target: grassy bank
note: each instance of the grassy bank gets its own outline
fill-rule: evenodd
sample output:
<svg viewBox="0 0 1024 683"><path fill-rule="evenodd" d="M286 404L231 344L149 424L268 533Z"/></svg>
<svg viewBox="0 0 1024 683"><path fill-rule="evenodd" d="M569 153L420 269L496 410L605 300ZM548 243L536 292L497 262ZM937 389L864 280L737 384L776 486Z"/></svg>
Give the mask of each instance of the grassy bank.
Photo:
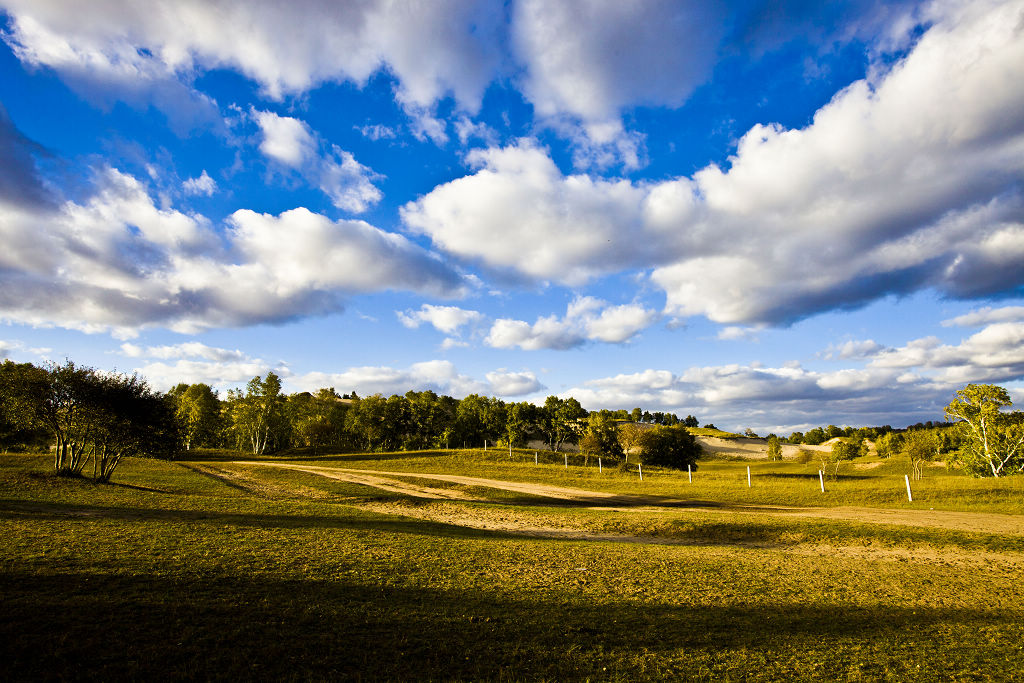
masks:
<svg viewBox="0 0 1024 683"><path fill-rule="evenodd" d="M179 464L154 461L127 462L116 486L49 477L45 458L0 457L0 588L4 597L0 622L0 673L6 680L148 678L434 680L804 680L1015 679L1024 664L1024 589L1020 582L1020 539L981 534L689 511L655 510L629 514L538 504L427 502L304 473L236 468L253 479L234 486ZM474 528L416 518L417 507L444 506L469 514L524 515L539 523L627 534L616 540L560 539ZM440 466L461 469L452 457L424 454L387 460L388 469ZM574 477L549 464L542 477L568 484ZM410 514L381 514L365 505L406 505ZM609 474L607 486L633 490L628 475ZM667 475L650 477L643 485L676 487ZM384 459L351 459L344 463L370 468ZM735 474L723 462L722 481ZM599 481L582 471L579 482ZM710 481L715 466L700 469ZM849 552L850 547L886 552Z"/></svg>

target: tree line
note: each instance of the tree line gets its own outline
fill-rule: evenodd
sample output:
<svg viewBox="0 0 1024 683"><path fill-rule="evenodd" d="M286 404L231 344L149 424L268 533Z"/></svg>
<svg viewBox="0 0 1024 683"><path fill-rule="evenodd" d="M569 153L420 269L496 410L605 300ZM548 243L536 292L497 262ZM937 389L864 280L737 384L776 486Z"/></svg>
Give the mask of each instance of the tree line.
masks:
<svg viewBox="0 0 1024 683"><path fill-rule="evenodd" d="M107 481L122 458L138 455L166 457L196 448L229 448L260 455L294 449L320 452L424 450L492 446L514 448L539 440L554 452L572 443L588 461L592 456L627 465L632 461L674 467L695 466L701 448L689 430L699 423L691 414L681 421L675 414L640 410L586 411L575 398L548 397L542 405L471 394L460 400L428 390L389 396L340 394L331 388L285 395L278 375L253 376L244 389L229 389L223 399L209 384L179 384L166 393L155 392L141 376L97 371L68 362L41 367L5 361L0 367L0 447L52 447L56 473L80 476L89 466L96 481ZM922 423L902 431L889 427L841 428L831 425L784 437L768 436L768 458L781 459L781 442L816 445L838 437L823 468L864 454L864 439L873 439L882 458L898 454L911 458L916 475L926 462L941 458L975 476L1001 476L1024 472L1024 413L1005 410L1013 405L1006 390L994 385L968 384L944 410L949 423Z"/></svg>
<svg viewBox="0 0 1024 683"><path fill-rule="evenodd" d="M95 479L106 482L122 457L144 454L162 458L199 448L228 448L259 455L304 448L315 455L326 450L375 452L491 446L519 448L539 439L553 452L573 443L585 455L628 464L629 459L674 467L694 466L701 449L686 427L698 422L692 415L682 420L672 413L618 410L586 411L575 398L548 397L542 405L471 394L461 400L427 390L386 397L380 394L360 398L356 393L340 395L332 388L285 394L279 377L272 372L252 378L243 389L230 389L223 398L207 383L179 384L166 393L156 392L136 374L105 373L68 362L41 367L5 361L0 368L0 445L5 450L19 446L53 446L57 473L79 476L91 464Z"/></svg>

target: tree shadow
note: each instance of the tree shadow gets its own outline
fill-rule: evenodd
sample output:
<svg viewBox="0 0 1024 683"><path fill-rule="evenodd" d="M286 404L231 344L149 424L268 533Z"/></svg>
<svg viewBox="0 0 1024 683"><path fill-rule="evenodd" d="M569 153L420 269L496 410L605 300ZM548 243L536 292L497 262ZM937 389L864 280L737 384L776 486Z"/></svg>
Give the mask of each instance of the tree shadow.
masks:
<svg viewBox="0 0 1024 683"><path fill-rule="evenodd" d="M355 577L302 580L231 576L176 578L92 572L37 574L12 570L0 575L5 618L0 621L0 674L6 680L330 679L353 680L618 680L691 678L701 670L708 679L780 680L793 678L834 680L850 678L851 659L864 679L960 679L1018 671L1023 659L1016 645L1023 634L1018 611L903 606L892 603L866 606L827 600L812 602L764 600L756 604L734 604L695 592L693 600L588 595L568 588L553 594L540 590L512 593L481 585L461 588L411 587L398 580L381 583Z"/></svg>

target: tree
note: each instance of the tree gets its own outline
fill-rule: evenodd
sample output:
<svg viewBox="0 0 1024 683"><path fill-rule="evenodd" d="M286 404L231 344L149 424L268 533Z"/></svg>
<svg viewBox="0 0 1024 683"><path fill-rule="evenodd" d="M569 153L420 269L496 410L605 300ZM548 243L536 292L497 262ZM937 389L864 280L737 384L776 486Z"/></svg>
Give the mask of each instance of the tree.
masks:
<svg viewBox="0 0 1024 683"><path fill-rule="evenodd" d="M528 434L536 419L537 408L532 403L526 402L507 404L506 411L505 432L504 441L507 446L514 447L524 445Z"/></svg>
<svg viewBox="0 0 1024 683"><path fill-rule="evenodd" d="M312 448L315 456L321 447L338 444L343 440L345 416L347 405L341 401L333 387L319 389L315 395L304 392L289 396L285 407L290 420L293 443L298 445Z"/></svg>
<svg viewBox="0 0 1024 683"><path fill-rule="evenodd" d="M687 415L687 417L683 421L684 426L691 427L695 428L699 426L699 420L695 416L691 415Z"/></svg>
<svg viewBox="0 0 1024 683"><path fill-rule="evenodd" d="M922 479L924 465L928 462L934 461L939 455L940 444L938 436L934 430L914 430L906 433L900 444L899 452L911 462L914 480Z"/></svg>
<svg viewBox="0 0 1024 683"><path fill-rule="evenodd" d="M657 426L648 430L643 438L642 460L644 464L658 465L678 469L689 467L696 470L696 461L702 454L702 448L693 435L682 425L674 426Z"/></svg>
<svg viewBox="0 0 1024 683"><path fill-rule="evenodd" d="M855 443L843 438L838 438L833 444L830 451L819 451L823 471L827 471L827 466L832 464L833 468L831 476L834 480L837 476L839 467L842 462L854 459L863 454L863 443Z"/></svg>
<svg viewBox="0 0 1024 683"><path fill-rule="evenodd" d="M640 407L635 407L630 414L630 419L634 422L641 422L643 416L643 412Z"/></svg>
<svg viewBox="0 0 1024 683"><path fill-rule="evenodd" d="M782 450L779 438L774 434L769 436L767 440L768 446L767 452L768 460L773 461L782 461Z"/></svg>
<svg viewBox="0 0 1024 683"><path fill-rule="evenodd" d="M1019 413L1011 414L1004 413L1001 409L1013 406L1006 389L995 385L981 384L970 384L957 392L957 397L945 409L945 417L955 421L965 444L953 461L974 476L988 476L997 477L1024 471L1024 422Z"/></svg>
<svg viewBox="0 0 1024 683"><path fill-rule="evenodd" d="M624 451L619 439L618 426L605 410L598 413L592 413L588 418L586 431L581 441L581 448L586 456L593 455L608 458L617 459L623 456Z"/></svg>
<svg viewBox="0 0 1024 683"><path fill-rule="evenodd" d="M175 416L186 451L191 450L192 446L210 445L216 433L220 410L220 402L215 391L207 384L200 383L191 385L179 384L168 393L174 405Z"/></svg>
<svg viewBox="0 0 1024 683"><path fill-rule="evenodd" d="M875 448L877 453L880 458L890 458L900 452L904 434L896 432L887 432L879 436L875 441Z"/></svg>
<svg viewBox="0 0 1024 683"><path fill-rule="evenodd" d="M145 380L136 375L127 376L112 373L97 376L92 405L86 410L93 422L92 443L93 477L97 482L108 482L119 463L126 457L144 454L155 455L171 452L177 440L173 405L162 396L152 391Z"/></svg>
<svg viewBox="0 0 1024 683"><path fill-rule="evenodd" d="M572 441L577 436L578 422L586 416L586 412L575 398L560 399L555 396L548 396L542 409L541 426L550 449L557 452L562 444L567 441Z"/></svg>
<svg viewBox="0 0 1024 683"><path fill-rule="evenodd" d="M11 446L37 444L46 439L47 431L39 418L38 404L43 394L46 381L46 372L30 363L18 364L6 359L0 367L0 447L5 453Z"/></svg>
<svg viewBox="0 0 1024 683"><path fill-rule="evenodd" d="M284 400L282 395L280 378L274 372L268 372L265 379L255 376L248 382L245 395L235 391L229 391L230 417L238 442L248 447L253 455L262 455L271 443L271 436L278 436L284 425L282 407Z"/></svg>
<svg viewBox="0 0 1024 683"><path fill-rule="evenodd" d="M641 449L643 438L646 428L636 423L628 423L618 426L618 437L624 460L624 464L628 463L629 454L635 451L639 452Z"/></svg>

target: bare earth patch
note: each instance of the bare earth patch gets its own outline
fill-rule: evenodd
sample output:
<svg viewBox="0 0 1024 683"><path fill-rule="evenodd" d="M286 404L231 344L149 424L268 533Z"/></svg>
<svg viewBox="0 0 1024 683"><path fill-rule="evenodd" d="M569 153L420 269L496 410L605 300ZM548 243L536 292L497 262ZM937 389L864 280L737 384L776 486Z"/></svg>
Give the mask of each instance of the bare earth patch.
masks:
<svg viewBox="0 0 1024 683"><path fill-rule="evenodd" d="M716 504L699 501L649 496L632 496L525 482L514 482L457 475L393 472L244 461L235 464L270 466L296 470L429 499L484 500L456 491L428 488L405 482L400 478L430 479L473 486L486 487L560 500L587 504L596 508L627 508L650 507L692 508L708 512L731 513L739 512L785 516L797 516L885 524L939 528L963 531L1017 535L1024 536L1024 516L991 513L885 509L854 507L821 508L780 506Z"/></svg>

